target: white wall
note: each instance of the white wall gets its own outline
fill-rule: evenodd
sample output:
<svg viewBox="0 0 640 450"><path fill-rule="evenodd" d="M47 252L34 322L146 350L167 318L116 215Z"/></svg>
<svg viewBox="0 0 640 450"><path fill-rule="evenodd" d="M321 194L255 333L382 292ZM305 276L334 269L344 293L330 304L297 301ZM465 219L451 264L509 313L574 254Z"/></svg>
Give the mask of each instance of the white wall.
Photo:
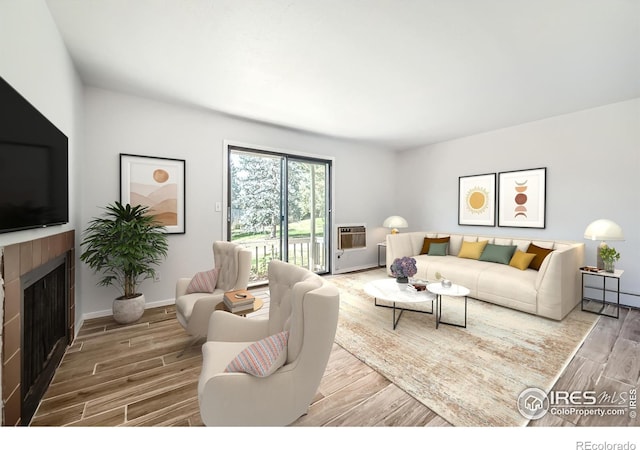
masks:
<svg viewBox="0 0 640 450"><path fill-rule="evenodd" d="M365 222L370 228L367 250L343 256L339 262L342 267L370 267L376 265L377 249L375 243L383 239L384 231L380 225L386 216L391 214L387 207L393 202L391 187L395 155L383 149L284 129L241 120L203 110L154 101L89 86L85 90L85 146L83 150L83 168L80 183L82 187L81 207L83 229L92 217L101 214L101 207L119 198L119 153L186 159L186 235L169 235L170 255L160 268L161 279L158 283L147 279L141 287L149 304L173 301L176 279L212 267L211 245L214 240L223 239L222 212L215 212L215 202L223 202L223 142L227 140L275 148L298 153L334 157L335 195L334 223ZM110 313L112 299L117 296L116 288L96 287L97 278L84 264L80 264L79 289L80 314L89 317Z"/></svg>
<svg viewBox="0 0 640 450"><path fill-rule="evenodd" d="M31 230L0 234L0 246L31 240L77 228L78 219L77 198L74 194L77 190L78 153L80 148L81 128L82 85L79 79L45 2L41 0L23 0L0 2L0 76L4 79L65 134L69 140L70 206L70 224L45 229Z"/></svg>
<svg viewBox="0 0 640 450"><path fill-rule="evenodd" d="M640 186L640 98L459 139L402 152L398 156L398 174L407 188L417 194L403 200L401 212L407 218L412 230L434 230L463 233L468 232L495 235L522 236L583 241L586 246L586 263L595 265L596 243L583 239L584 230L591 221L600 218L608 218L622 226L626 238L625 242L609 242L622 254L616 268L625 269L620 290L640 294L640 210L637 205ZM534 168L547 167L547 203L546 229L459 226L457 209L458 201L458 176ZM640 297L623 295L622 302L640 306Z"/></svg>
<svg viewBox="0 0 640 450"><path fill-rule="evenodd" d="M77 192L77 176L79 140L81 133L81 105L82 87L48 9L43 0L0 1L0 75L64 133L69 140L70 206L70 224L42 229L0 234L0 256L3 246L39 238L77 228L78 218L77 197L72 193ZM2 330L3 290L0 284L0 333ZM2 368L0 364L0 398L2 398ZM3 406L0 401L0 423L3 416ZM0 361L2 348L2 338L0 334Z"/></svg>

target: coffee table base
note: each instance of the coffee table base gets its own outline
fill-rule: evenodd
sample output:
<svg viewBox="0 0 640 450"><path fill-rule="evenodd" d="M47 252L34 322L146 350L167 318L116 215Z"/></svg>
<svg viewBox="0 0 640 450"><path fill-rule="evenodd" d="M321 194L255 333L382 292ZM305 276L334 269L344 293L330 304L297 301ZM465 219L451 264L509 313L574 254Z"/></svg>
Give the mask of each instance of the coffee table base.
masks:
<svg viewBox="0 0 640 450"><path fill-rule="evenodd" d="M396 301L388 301L394 304L392 306L388 305L380 304L377 303L377 299L378 298L374 297L374 306L379 307L391 308L393 311L393 319L392 317L393 330L395 330L397 325L403 312L406 311L421 313L426 314L433 314L434 312L433 301L431 304L431 311L427 311L411 309L407 308L401 308L396 306ZM396 319L396 310L400 311Z"/></svg>
<svg viewBox="0 0 640 450"><path fill-rule="evenodd" d="M467 322L467 303L468 297L464 295L464 324L462 324L447 322L441 320L442 314L441 310L442 308L442 295L438 294L436 297L436 328L437 330L440 324L454 326L462 328L466 328Z"/></svg>

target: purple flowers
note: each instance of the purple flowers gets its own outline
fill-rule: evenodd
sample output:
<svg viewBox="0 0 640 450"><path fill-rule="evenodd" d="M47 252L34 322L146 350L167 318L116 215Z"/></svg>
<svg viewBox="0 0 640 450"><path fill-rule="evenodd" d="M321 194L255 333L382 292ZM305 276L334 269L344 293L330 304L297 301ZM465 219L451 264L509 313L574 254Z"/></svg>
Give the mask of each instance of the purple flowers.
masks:
<svg viewBox="0 0 640 450"><path fill-rule="evenodd" d="M404 277L406 278L414 276L417 272L416 260L411 257L404 257L400 258L396 258L393 262L390 267L391 273L396 277Z"/></svg>

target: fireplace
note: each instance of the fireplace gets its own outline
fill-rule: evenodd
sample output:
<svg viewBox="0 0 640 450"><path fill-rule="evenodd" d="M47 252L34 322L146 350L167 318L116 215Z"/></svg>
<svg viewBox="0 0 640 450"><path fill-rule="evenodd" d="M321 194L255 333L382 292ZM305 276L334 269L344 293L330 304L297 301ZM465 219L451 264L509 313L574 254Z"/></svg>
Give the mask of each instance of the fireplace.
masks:
<svg viewBox="0 0 640 450"><path fill-rule="evenodd" d="M4 316L0 325L2 329L2 400L4 404L4 415L2 425L28 425L69 343L73 339L75 317L74 232L70 231L51 236L8 246L3 249L2 273L0 279L4 280Z"/></svg>
<svg viewBox="0 0 640 450"><path fill-rule="evenodd" d="M22 291L21 350L21 418L23 424L28 424L36 410L70 341L68 326L68 308L67 255L63 255L33 270L21 277Z"/></svg>

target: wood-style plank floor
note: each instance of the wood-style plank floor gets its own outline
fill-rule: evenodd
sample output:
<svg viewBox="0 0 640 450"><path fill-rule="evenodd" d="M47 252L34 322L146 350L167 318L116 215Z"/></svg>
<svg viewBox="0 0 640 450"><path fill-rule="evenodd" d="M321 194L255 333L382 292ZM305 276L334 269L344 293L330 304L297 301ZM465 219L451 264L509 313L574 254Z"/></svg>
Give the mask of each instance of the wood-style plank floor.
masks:
<svg viewBox="0 0 640 450"><path fill-rule="evenodd" d="M196 391L201 362L200 345L195 345L176 320L174 306L148 309L139 323L127 326L118 325L109 317L86 321L66 353L32 421L30 426L201 426ZM449 423L339 346L335 343L328 365L317 394L307 414L296 421L293 426L448 426ZM596 326L557 382L556 389L628 389L638 386L640 375L640 311L624 308L619 320L601 317ZM627 417L557 417L547 414L543 419L531 422L531 426L575 426L636 425ZM261 289L254 293L264 299L265 307L252 315L267 315L269 306L268 291Z"/></svg>

